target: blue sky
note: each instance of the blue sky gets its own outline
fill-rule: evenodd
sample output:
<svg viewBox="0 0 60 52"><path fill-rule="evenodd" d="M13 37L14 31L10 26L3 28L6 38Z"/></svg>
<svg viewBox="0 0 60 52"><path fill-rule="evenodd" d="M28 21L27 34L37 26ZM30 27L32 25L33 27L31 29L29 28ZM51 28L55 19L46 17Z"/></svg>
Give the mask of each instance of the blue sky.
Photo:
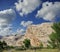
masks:
<svg viewBox="0 0 60 52"><path fill-rule="evenodd" d="M34 24L40 24L46 22L59 22L60 20L60 11L59 13L60 9L60 1L58 0L31 0L33 1L29 0L0 0L0 35L8 35L15 34L20 33L18 34L23 34L23 31L24 33L26 29L29 25Z"/></svg>

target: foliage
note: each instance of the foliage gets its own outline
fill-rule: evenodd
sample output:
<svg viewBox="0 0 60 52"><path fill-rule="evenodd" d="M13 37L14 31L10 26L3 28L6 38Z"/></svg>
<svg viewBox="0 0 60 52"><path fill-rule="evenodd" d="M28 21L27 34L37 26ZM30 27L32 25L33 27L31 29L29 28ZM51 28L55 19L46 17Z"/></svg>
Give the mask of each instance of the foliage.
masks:
<svg viewBox="0 0 60 52"><path fill-rule="evenodd" d="M30 41L29 39L25 39L23 42L25 47L28 48L31 46Z"/></svg>
<svg viewBox="0 0 60 52"><path fill-rule="evenodd" d="M41 41L40 46L40 48L43 48L43 45Z"/></svg>
<svg viewBox="0 0 60 52"><path fill-rule="evenodd" d="M0 49L4 49L8 46L7 45L5 41L1 42L0 40Z"/></svg>
<svg viewBox="0 0 60 52"><path fill-rule="evenodd" d="M0 52L4 52L2 51L7 48L7 45L5 41L1 42L0 40Z"/></svg>
<svg viewBox="0 0 60 52"><path fill-rule="evenodd" d="M53 48L53 50L56 46L54 42L52 41L48 41L49 45L47 45L47 48Z"/></svg>
<svg viewBox="0 0 60 52"><path fill-rule="evenodd" d="M60 23L54 23L52 27L53 28L55 32L54 32L49 36L51 41L48 42L52 45L53 48L60 48Z"/></svg>

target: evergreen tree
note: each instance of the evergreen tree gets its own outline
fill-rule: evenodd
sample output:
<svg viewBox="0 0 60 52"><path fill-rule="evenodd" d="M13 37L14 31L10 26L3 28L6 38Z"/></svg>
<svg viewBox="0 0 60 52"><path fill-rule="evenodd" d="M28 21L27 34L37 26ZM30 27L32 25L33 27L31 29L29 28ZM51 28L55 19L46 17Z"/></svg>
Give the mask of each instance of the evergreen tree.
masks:
<svg viewBox="0 0 60 52"><path fill-rule="evenodd" d="M6 42L5 41L1 42L0 40L0 49L2 50L6 48L7 46Z"/></svg>
<svg viewBox="0 0 60 52"><path fill-rule="evenodd" d="M25 39L23 42L26 48L29 48L31 44L30 45L30 40L29 39Z"/></svg>
<svg viewBox="0 0 60 52"><path fill-rule="evenodd" d="M54 32L49 36L51 41L47 41L52 45L53 48L60 48L60 23L54 23L52 27L55 32Z"/></svg>

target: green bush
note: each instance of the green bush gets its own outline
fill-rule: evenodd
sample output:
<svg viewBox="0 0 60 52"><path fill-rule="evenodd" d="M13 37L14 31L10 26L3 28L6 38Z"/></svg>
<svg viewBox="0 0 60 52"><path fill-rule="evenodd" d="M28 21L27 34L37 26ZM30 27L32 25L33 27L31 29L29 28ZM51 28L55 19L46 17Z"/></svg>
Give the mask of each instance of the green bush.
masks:
<svg viewBox="0 0 60 52"><path fill-rule="evenodd" d="M25 39L23 42L25 47L28 48L31 46L30 41L29 39Z"/></svg>
<svg viewBox="0 0 60 52"><path fill-rule="evenodd" d="M40 48L43 48L43 45L41 41L40 46Z"/></svg>
<svg viewBox="0 0 60 52"><path fill-rule="evenodd" d="M51 41L47 42L53 47L51 48L58 48L59 50L60 46L60 23L54 23L52 27L53 28L55 32L51 32L53 33L49 36Z"/></svg>
<svg viewBox="0 0 60 52"><path fill-rule="evenodd" d="M0 40L0 49L6 49L7 47L7 43L5 41L1 42Z"/></svg>

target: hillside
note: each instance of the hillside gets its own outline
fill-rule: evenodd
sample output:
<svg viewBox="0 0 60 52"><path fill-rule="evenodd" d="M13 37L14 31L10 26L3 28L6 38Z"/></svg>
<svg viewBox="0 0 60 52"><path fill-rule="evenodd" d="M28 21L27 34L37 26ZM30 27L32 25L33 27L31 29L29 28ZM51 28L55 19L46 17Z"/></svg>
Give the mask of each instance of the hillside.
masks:
<svg viewBox="0 0 60 52"><path fill-rule="evenodd" d="M48 43L47 41L49 40L49 36L54 30L50 27L54 24L52 23L41 23L43 24L33 25L28 26L28 27L24 36L20 35L15 36L3 37L2 40L3 42L3 40L7 42L8 45L13 46L19 46L23 45L23 40L27 38L30 39L32 47L33 46L39 46L42 41L43 46L46 47Z"/></svg>
<svg viewBox="0 0 60 52"><path fill-rule="evenodd" d="M34 46L39 46L40 44L40 42L42 42L44 46L45 47L46 47L48 43L46 42L49 40L49 36L53 31L54 30L50 27L54 24L50 23L41 23L43 24L36 25L32 25L27 28L26 32L25 37L30 39L31 41L31 45Z"/></svg>
<svg viewBox="0 0 60 52"><path fill-rule="evenodd" d="M23 36L24 35L11 35L9 36L4 36L1 40L0 38L1 41L5 41L9 46L21 46L22 42L21 44L21 40Z"/></svg>

